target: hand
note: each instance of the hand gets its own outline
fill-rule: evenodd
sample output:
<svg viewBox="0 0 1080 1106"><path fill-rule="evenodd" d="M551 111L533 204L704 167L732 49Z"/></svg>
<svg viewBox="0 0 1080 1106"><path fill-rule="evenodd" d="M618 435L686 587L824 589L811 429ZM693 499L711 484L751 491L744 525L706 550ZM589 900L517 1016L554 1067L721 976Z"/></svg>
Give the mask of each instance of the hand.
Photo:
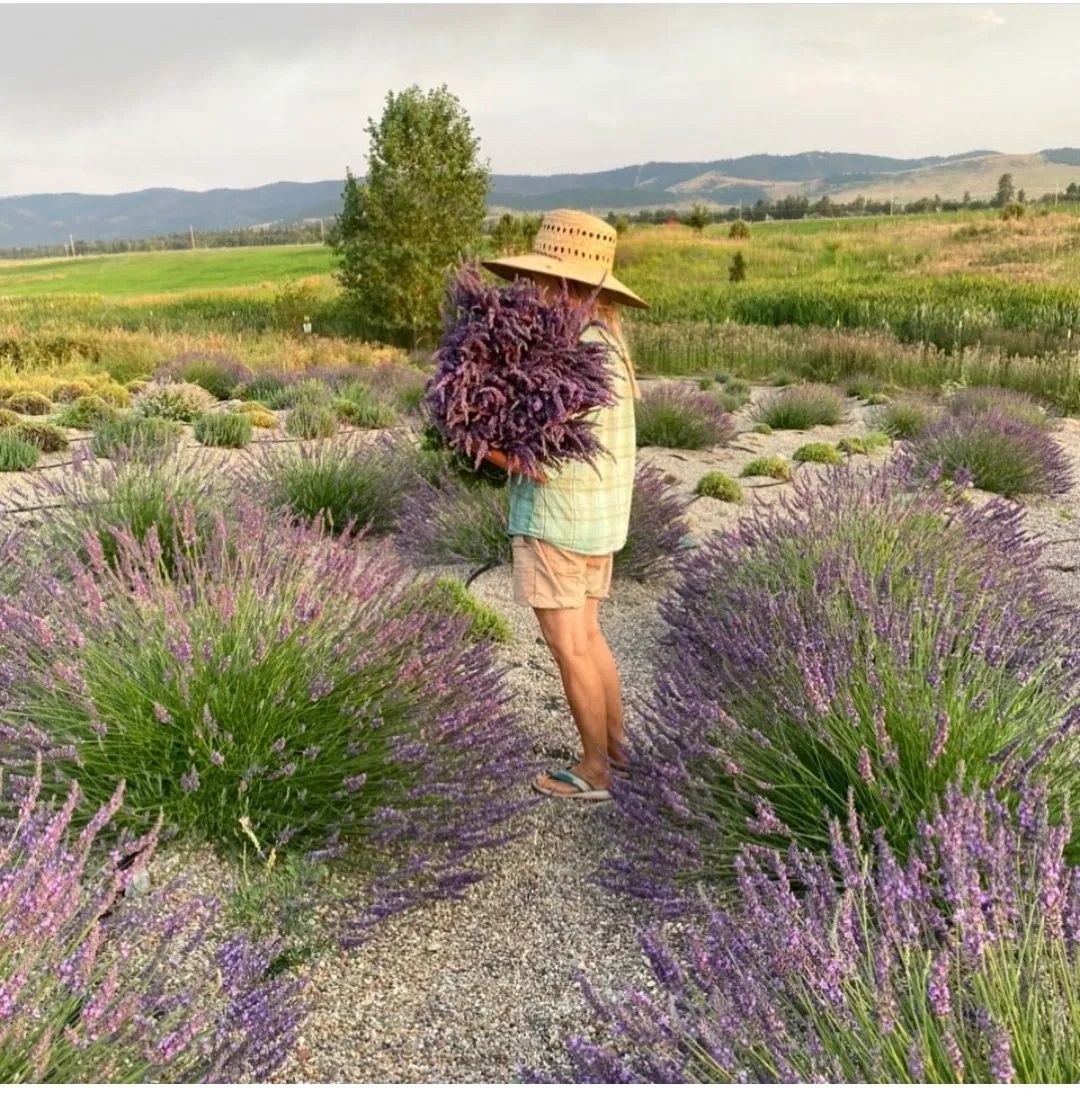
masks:
<svg viewBox="0 0 1080 1106"><path fill-rule="evenodd" d="M533 474L524 472L519 461L509 459L504 451L492 449L485 455L485 459L513 475L525 475L539 483L547 483L547 477L542 473Z"/></svg>

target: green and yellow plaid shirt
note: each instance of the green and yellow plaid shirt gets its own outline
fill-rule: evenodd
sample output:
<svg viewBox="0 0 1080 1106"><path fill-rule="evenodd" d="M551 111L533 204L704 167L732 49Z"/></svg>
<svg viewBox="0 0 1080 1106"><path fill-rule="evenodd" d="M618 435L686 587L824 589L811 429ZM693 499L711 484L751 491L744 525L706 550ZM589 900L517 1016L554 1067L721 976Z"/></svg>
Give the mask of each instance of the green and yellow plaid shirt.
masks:
<svg viewBox="0 0 1080 1106"><path fill-rule="evenodd" d="M595 409L589 416L604 452L594 459L595 468L584 462L567 462L543 484L521 476L510 478L509 534L532 536L569 551L593 555L618 552L626 543L633 487L636 455L635 399L637 387L627 353L608 332L594 326L583 333L582 340L605 342L610 348L608 358L613 374L612 386L617 399L615 406Z"/></svg>

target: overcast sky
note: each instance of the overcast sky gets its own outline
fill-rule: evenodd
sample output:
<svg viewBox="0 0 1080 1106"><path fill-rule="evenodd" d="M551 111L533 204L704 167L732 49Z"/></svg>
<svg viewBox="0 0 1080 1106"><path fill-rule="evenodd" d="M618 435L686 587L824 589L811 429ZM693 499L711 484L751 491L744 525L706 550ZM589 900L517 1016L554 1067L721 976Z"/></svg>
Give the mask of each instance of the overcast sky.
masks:
<svg viewBox="0 0 1080 1106"><path fill-rule="evenodd" d="M1016 153L1080 143L1076 90L1080 5L799 5L390 6L386 5L0 5L0 195L69 191L116 192L159 186L199 189L252 186L278 180L340 179L347 164L363 172L367 117L379 114L386 91L445 83L465 104L494 172L535 173L590 171L653 160L706 160L752 153L792 153L813 148L916 157L985 147Z"/></svg>

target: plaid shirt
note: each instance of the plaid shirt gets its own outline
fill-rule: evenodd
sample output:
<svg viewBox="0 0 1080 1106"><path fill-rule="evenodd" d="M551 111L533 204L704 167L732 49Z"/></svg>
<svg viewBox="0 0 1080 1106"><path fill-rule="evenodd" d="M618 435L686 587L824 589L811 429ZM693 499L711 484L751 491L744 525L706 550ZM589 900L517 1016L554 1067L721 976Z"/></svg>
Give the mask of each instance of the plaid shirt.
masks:
<svg viewBox="0 0 1080 1106"><path fill-rule="evenodd" d="M597 556L619 551L626 543L635 471L636 441L634 398L639 394L631 365L624 348L607 332L593 326L583 334L582 341L603 341L611 347L608 360L613 372L612 385L617 401L613 407L597 408L589 414L599 441L605 452L594 458L595 469L585 462L568 462L542 483L523 477L510 478L509 534L536 537L565 550Z"/></svg>

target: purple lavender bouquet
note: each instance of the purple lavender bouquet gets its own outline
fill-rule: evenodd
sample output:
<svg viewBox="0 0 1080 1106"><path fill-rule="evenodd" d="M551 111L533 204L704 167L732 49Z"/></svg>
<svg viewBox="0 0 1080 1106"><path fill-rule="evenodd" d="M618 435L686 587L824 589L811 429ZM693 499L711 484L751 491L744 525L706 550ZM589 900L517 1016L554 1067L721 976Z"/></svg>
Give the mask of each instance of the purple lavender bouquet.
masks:
<svg viewBox="0 0 1080 1106"><path fill-rule="evenodd" d="M590 1083L679 1082L973 1082L1074 1083L1080 1079L1080 872L1066 863L1064 851L1071 827L1053 821L1043 789L1021 789L1015 815L994 798L951 788L933 815L921 820L907 857L891 850L880 831L867 841L865 825L850 814L846 831L834 821L829 857L793 847L785 853L751 845L742 851L737 866L737 888L731 908L714 910L675 945L650 930L642 942L658 987L608 1000L584 983L586 995L603 1024L601 1035L570 1040L565 1070L533 1080Z"/></svg>
<svg viewBox="0 0 1080 1106"><path fill-rule="evenodd" d="M615 403L605 343L581 342L582 333L594 322L590 304L576 305L566 293L547 298L539 286L523 278L500 288L487 283L473 264L462 269L451 289L443 340L436 357L436 371L425 398L432 419L448 446L465 454L478 468L493 450L505 454L511 468L532 476L568 461L590 461L601 452L587 413Z"/></svg>

